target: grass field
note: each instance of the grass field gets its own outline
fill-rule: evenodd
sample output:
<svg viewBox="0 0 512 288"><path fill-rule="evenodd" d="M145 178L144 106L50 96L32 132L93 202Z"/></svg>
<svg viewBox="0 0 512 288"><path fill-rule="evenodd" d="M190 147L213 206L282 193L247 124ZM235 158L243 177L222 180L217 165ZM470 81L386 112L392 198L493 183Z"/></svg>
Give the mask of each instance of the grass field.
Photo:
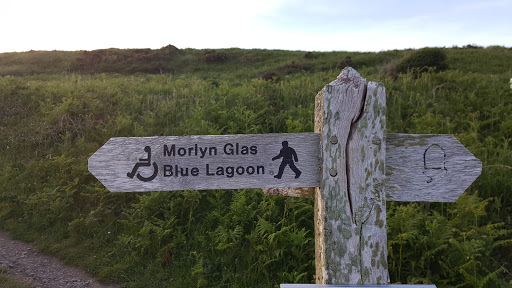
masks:
<svg viewBox="0 0 512 288"><path fill-rule="evenodd" d="M136 193L109 193L87 170L87 159L111 137L128 136L276 133L313 132L314 96L347 65L355 67L364 78L384 83L387 94L387 132L454 134L483 164L482 174L456 203L387 203L389 270L392 283L434 283L438 287L510 287L512 283L512 91L509 80L512 76L512 50L504 47L473 47L440 49L446 57L447 70L438 71L432 68L411 70L407 73L393 73L393 68L416 50L369 53L343 52L319 52L225 49L210 51L187 49L181 50L168 46L158 49L76 51L38 51L0 54L0 217L0 227L26 240L35 242L45 251L80 266L108 282L122 283L127 287L276 287L281 283L315 283L313 200L264 195L259 189Z"/></svg>
<svg viewBox="0 0 512 288"><path fill-rule="evenodd" d="M20 282L15 279L5 271L1 269L0 270L0 287L5 288L27 288L28 286L23 283Z"/></svg>

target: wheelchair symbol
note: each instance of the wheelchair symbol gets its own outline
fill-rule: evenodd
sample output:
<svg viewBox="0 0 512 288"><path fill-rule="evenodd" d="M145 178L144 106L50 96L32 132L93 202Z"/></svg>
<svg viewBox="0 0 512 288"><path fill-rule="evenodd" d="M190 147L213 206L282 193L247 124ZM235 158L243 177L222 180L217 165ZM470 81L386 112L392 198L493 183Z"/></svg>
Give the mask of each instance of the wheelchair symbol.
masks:
<svg viewBox="0 0 512 288"><path fill-rule="evenodd" d="M139 173L137 173L138 168L141 167L150 167L151 165L151 150L150 146L145 146L144 151L148 154L147 158L140 158L138 163L136 163L132 171L126 174L129 178L133 178L136 173L136 177L140 180L144 182L148 182L151 181L156 178L156 177L158 173L158 167L155 161L152 165L154 169L154 170L153 174L149 177L145 177L143 176Z"/></svg>

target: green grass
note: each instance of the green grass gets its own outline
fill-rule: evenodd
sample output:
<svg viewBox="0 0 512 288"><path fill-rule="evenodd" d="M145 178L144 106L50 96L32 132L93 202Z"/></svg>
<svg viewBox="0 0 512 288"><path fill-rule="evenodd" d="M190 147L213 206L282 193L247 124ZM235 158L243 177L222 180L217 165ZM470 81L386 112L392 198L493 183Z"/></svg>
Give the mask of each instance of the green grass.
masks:
<svg viewBox="0 0 512 288"><path fill-rule="evenodd" d="M2 269L0 269L0 287L5 288L26 288L30 287L26 285L25 284L18 281L13 277L8 274L8 272Z"/></svg>
<svg viewBox="0 0 512 288"><path fill-rule="evenodd" d="M69 72L70 66L72 62L76 58L77 52L53 51L32 51L28 52L16 53L17 52L9 53L0 53L0 75L15 75L19 76L41 74L53 74Z"/></svg>
<svg viewBox="0 0 512 288"><path fill-rule="evenodd" d="M259 190L186 191L143 193L109 193L87 170L87 159L111 137L136 136L313 132L314 95L336 77L343 67L340 60L349 55L357 70L367 79L384 82L387 94L387 132L454 134L484 165L481 176L456 203L388 203L388 229L389 269L392 282L411 283L434 283L439 287L508 287L512 280L512 223L510 217L512 213L512 151L512 90L509 85L512 50L501 47L482 49L446 49L448 69L440 73L404 74L389 76L379 73L391 62L397 63L412 51L386 51L377 53L313 52L310 58L300 51L217 49L228 59L217 63L202 63L203 50L155 50L98 50L102 60L78 73L76 62L83 52L36 52L0 54L0 126L0 211L0 227L11 231L24 240L36 241L41 248L108 281L123 283L128 287L272 287L282 283L314 283L314 232L313 200L266 196ZM259 78L266 72L273 72L276 77L268 81ZM49 65L48 54L55 59Z"/></svg>

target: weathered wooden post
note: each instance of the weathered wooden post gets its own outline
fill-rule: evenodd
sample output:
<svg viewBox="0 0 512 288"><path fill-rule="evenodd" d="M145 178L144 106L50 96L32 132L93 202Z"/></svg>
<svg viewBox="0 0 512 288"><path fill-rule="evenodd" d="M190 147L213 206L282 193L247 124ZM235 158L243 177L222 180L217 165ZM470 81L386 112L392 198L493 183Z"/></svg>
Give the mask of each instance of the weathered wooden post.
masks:
<svg viewBox="0 0 512 288"><path fill-rule="evenodd" d="M385 183L385 91L383 86L374 82L368 83L354 70L350 68L344 70L336 80L326 86L323 92L323 124L321 133L322 151L322 179L320 191L316 196L317 236L316 248L317 252L317 282L339 284L387 284L389 280L387 267L386 212L384 189Z"/></svg>

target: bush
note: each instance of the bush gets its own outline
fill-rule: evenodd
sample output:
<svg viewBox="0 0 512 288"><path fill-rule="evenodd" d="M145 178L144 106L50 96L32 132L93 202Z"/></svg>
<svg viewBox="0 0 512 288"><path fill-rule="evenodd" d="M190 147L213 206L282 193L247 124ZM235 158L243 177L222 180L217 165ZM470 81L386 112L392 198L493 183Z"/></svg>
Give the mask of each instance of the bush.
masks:
<svg viewBox="0 0 512 288"><path fill-rule="evenodd" d="M483 47L481 46L479 46L475 44L468 44L464 46L461 48L466 49L483 49Z"/></svg>
<svg viewBox="0 0 512 288"><path fill-rule="evenodd" d="M260 74L258 78L266 81L278 82L282 79L280 78L284 75L279 71L275 70L269 70L271 71L266 71Z"/></svg>
<svg viewBox="0 0 512 288"><path fill-rule="evenodd" d="M317 57L317 55L316 55L311 52L307 52L303 57L306 59L316 59Z"/></svg>
<svg viewBox="0 0 512 288"><path fill-rule="evenodd" d="M398 68L402 60L398 58L399 59L394 59L381 66L379 69L379 73L382 75L391 77L395 78L397 76L398 72Z"/></svg>
<svg viewBox="0 0 512 288"><path fill-rule="evenodd" d="M244 64L253 64L259 62L261 62L261 59L260 59L256 56L252 54L245 54L240 57L240 62Z"/></svg>
<svg viewBox="0 0 512 288"><path fill-rule="evenodd" d="M354 67L354 63L352 61L351 56L346 56L340 61L339 65L343 67L343 68L346 67Z"/></svg>
<svg viewBox="0 0 512 288"><path fill-rule="evenodd" d="M288 64L275 68L260 73L258 79L262 79L268 81L272 81L276 82L280 81L282 77L288 75L296 73L305 73L312 70L313 68L312 64L303 62L301 61L297 62L292 60L292 63Z"/></svg>
<svg viewBox="0 0 512 288"><path fill-rule="evenodd" d="M111 73L130 74L141 73L158 74L170 72L171 70L166 64L178 57L180 50L171 44L156 50L148 49L104 49L89 51L83 51L71 65L70 70L74 72L87 73Z"/></svg>
<svg viewBox="0 0 512 288"><path fill-rule="evenodd" d="M409 71L413 70L420 73L424 71L433 70L437 72L447 69L446 58L446 53L442 49L438 48L422 48L424 49L417 50L406 56L403 59L400 63L397 68L397 73L406 73Z"/></svg>
<svg viewBox="0 0 512 288"><path fill-rule="evenodd" d="M227 60L227 56L225 54L216 52L215 50L206 50L202 53L201 60L204 63L221 63Z"/></svg>

